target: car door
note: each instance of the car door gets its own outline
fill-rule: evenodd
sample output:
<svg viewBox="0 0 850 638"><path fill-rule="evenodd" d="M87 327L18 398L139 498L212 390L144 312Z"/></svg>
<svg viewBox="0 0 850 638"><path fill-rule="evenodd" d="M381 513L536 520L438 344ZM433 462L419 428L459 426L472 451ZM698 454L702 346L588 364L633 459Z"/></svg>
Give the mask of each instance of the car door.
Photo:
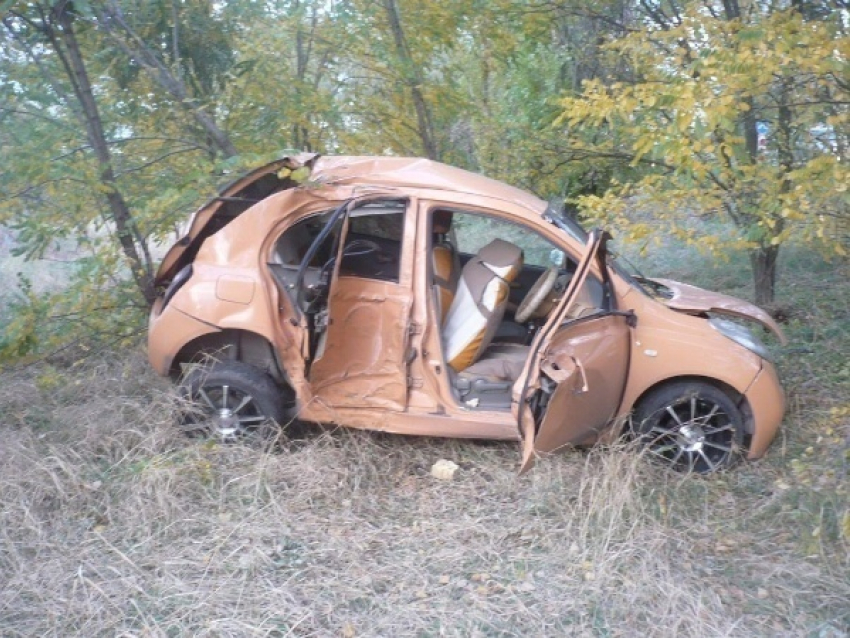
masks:
<svg viewBox="0 0 850 638"><path fill-rule="evenodd" d="M608 279L605 252L607 234L594 230L588 238L584 255L563 297L533 340L530 355L513 391L513 408L523 440L522 473L533 466L536 456L554 451L567 445L589 442L615 417L625 386L629 367L631 328L635 315L617 310ZM578 297L591 274L593 262L598 263L606 293L599 307L577 317L571 312L578 306Z"/></svg>
<svg viewBox="0 0 850 638"><path fill-rule="evenodd" d="M372 199L351 205L342 223L337 242L336 257L328 284L327 303L322 316L313 321L314 333L307 375L313 400L321 400L328 408L380 408L401 411L407 408L407 350L409 317L412 305L411 261L415 227L408 201L396 199Z"/></svg>

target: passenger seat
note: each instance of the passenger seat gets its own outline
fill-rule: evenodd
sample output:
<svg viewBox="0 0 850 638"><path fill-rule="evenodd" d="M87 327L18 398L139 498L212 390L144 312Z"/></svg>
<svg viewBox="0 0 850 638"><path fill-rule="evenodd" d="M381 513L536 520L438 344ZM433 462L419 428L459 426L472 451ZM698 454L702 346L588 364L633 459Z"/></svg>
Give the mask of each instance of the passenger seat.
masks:
<svg viewBox="0 0 850 638"><path fill-rule="evenodd" d="M443 337L446 363L456 372L460 372L477 361L490 344L503 316L508 300L510 285L523 267L523 254L520 248L506 241L495 239L481 249L463 268L454 298L443 325Z"/></svg>

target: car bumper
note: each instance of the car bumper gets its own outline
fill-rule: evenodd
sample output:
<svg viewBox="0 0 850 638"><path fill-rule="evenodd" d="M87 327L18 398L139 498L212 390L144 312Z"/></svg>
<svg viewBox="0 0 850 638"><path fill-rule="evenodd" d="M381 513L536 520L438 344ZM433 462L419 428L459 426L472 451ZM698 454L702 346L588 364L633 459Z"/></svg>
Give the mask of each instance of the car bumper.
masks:
<svg viewBox="0 0 850 638"><path fill-rule="evenodd" d="M751 411L753 422L752 436L747 459L757 459L762 457L773 440L782 421L785 411L785 396L775 368L771 363L765 361L761 370L746 392L745 396Z"/></svg>
<svg viewBox="0 0 850 638"><path fill-rule="evenodd" d="M149 361L156 372L162 376L167 376L173 372L172 365L175 358L183 347L198 337L221 331L217 327L203 322L177 309L172 304L162 308L162 298L158 298L154 304L149 319L148 342L148 353Z"/></svg>

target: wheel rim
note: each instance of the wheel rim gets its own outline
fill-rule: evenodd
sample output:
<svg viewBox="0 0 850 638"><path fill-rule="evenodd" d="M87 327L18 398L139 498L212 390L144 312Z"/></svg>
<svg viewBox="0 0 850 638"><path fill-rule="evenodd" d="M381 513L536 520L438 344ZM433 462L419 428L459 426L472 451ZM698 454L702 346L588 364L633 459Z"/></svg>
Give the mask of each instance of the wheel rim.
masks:
<svg viewBox="0 0 850 638"><path fill-rule="evenodd" d="M696 395L684 397L663 407L649 419L651 426L644 435L651 452L660 457L675 468L704 473L713 472L727 465L737 452L737 427L731 416L715 400Z"/></svg>
<svg viewBox="0 0 850 638"><path fill-rule="evenodd" d="M252 395L235 387L223 383L213 385L207 384L200 387L198 391L199 402L203 410L203 421L204 429L223 442L234 442L256 434L259 426L268 419L263 413Z"/></svg>

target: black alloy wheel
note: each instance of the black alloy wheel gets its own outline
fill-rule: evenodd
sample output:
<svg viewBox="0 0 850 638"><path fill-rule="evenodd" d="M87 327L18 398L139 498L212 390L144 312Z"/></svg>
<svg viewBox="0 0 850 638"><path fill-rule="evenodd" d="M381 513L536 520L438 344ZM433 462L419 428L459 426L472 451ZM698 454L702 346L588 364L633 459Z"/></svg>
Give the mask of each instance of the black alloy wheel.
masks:
<svg viewBox="0 0 850 638"><path fill-rule="evenodd" d="M704 382L679 382L660 388L641 401L632 416L633 431L652 454L676 470L706 474L722 470L732 466L740 459L743 449L743 418L740 410L733 400L721 389Z"/></svg>

